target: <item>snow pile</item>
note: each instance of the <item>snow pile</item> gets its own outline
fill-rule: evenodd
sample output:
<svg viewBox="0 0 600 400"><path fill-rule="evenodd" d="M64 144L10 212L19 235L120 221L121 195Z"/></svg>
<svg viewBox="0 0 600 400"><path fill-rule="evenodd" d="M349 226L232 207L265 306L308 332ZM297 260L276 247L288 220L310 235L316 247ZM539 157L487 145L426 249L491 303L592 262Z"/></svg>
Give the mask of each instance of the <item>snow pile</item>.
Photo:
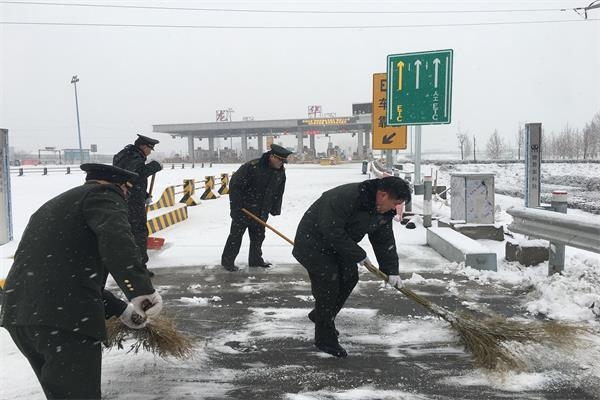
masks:
<svg viewBox="0 0 600 400"><path fill-rule="evenodd" d="M542 281L536 282L535 287L537 292L531 296L536 298L526 304L527 310L533 314L541 314L552 319L571 321L581 321L600 320L600 261L589 258L574 257L569 264L569 268L565 269L562 275L555 274Z"/></svg>
<svg viewBox="0 0 600 400"><path fill-rule="evenodd" d="M516 263L502 262L499 266L497 272L487 271L481 271L468 267L463 264L450 263L446 265L446 272L464 276L473 281L477 281L483 284L497 284L509 286L515 289L525 289L529 291L528 300L524 306L528 312L535 315L539 314L552 319L568 321L600 321L600 258L575 255L566 259L566 267L562 274L547 275L547 264L543 263L537 266L525 268Z"/></svg>

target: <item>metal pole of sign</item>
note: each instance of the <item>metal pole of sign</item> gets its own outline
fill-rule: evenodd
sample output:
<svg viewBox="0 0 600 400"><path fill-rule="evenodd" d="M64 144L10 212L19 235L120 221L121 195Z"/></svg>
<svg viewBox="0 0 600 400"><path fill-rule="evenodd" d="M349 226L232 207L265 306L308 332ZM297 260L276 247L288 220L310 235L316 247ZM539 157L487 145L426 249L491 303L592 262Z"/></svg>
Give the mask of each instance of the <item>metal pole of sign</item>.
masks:
<svg viewBox="0 0 600 400"><path fill-rule="evenodd" d="M432 227L432 176L424 176L424 188L423 211L423 226L427 228Z"/></svg>
<svg viewBox="0 0 600 400"><path fill-rule="evenodd" d="M414 184L417 185L421 184L421 125L416 125L414 128L415 143L414 166L414 173L415 171L414 178Z"/></svg>
<svg viewBox="0 0 600 400"><path fill-rule="evenodd" d="M387 150L385 151L386 155L386 162L388 170L390 170L391 171L393 167L393 151L391 150Z"/></svg>
<svg viewBox="0 0 600 400"><path fill-rule="evenodd" d="M11 194L10 175L9 156L8 129L0 129L0 246L14 239L13 238L12 210L11 203Z"/></svg>

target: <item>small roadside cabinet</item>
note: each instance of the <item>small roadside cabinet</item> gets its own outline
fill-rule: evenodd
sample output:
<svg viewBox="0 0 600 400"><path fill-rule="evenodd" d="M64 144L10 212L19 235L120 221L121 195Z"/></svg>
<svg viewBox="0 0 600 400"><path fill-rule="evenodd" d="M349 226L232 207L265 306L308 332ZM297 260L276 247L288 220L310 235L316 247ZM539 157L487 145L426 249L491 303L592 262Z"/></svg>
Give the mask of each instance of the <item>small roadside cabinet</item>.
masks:
<svg viewBox="0 0 600 400"><path fill-rule="evenodd" d="M451 219L465 221L465 223L480 224L494 224L494 174L486 173L453 173L451 176Z"/></svg>

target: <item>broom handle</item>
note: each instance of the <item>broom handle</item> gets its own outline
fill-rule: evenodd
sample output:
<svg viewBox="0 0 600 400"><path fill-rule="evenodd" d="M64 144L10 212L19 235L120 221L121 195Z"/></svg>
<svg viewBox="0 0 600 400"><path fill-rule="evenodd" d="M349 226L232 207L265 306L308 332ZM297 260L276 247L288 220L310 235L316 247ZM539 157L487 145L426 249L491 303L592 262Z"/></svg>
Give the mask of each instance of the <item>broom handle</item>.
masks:
<svg viewBox="0 0 600 400"><path fill-rule="evenodd" d="M262 225L268 228L292 245L294 245L294 242L283 234L262 220L256 216L251 212L244 208L240 209L247 215Z"/></svg>
<svg viewBox="0 0 600 400"><path fill-rule="evenodd" d="M428 310L452 324L456 321L455 315L442 307L435 304L405 287L399 288L395 287L395 289L399 291L412 300L420 304ZM243 207L242 211L257 222L271 230L292 245L294 245L294 242L283 234L265 222ZM368 260L363 264L370 272L386 282L388 282L388 276L376 267Z"/></svg>
<svg viewBox="0 0 600 400"><path fill-rule="evenodd" d="M150 189L149 187L149 192L148 192L151 197L152 195L152 193L155 180L156 174L153 174L151 178Z"/></svg>
<svg viewBox="0 0 600 400"><path fill-rule="evenodd" d="M394 286L394 288L402 293L407 297L412 300L420 304L424 307L438 316L451 323L453 323L457 318L450 312L444 308L435 304L411 290L411 289L404 287L399 288ZM373 265L368 259L363 265L372 273L387 282L389 278L386 274Z"/></svg>

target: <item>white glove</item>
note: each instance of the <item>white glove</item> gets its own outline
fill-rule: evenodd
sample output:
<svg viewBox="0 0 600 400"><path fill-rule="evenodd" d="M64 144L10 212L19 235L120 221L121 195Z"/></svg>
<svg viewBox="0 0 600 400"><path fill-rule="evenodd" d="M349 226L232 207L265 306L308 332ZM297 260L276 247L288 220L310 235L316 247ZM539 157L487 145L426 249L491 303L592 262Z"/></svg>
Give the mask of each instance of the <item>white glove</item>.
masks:
<svg viewBox="0 0 600 400"><path fill-rule="evenodd" d="M392 286L398 288L402 288L404 285L399 275L389 275L388 278L388 283Z"/></svg>
<svg viewBox="0 0 600 400"><path fill-rule="evenodd" d="M367 264L372 264L369 258L368 257L364 257L366 258L357 263L360 264L358 265L365 266Z"/></svg>
<svg viewBox="0 0 600 400"><path fill-rule="evenodd" d="M156 291L149 295L144 295L135 297L130 300L131 304L133 304L135 312L145 317L151 318L157 316L161 312L163 305L162 297Z"/></svg>
<svg viewBox="0 0 600 400"><path fill-rule="evenodd" d="M119 317L119 318L124 324L130 328L135 329L140 329L145 327L147 322L146 318L135 312L133 304L129 303L126 308L123 312Z"/></svg>

